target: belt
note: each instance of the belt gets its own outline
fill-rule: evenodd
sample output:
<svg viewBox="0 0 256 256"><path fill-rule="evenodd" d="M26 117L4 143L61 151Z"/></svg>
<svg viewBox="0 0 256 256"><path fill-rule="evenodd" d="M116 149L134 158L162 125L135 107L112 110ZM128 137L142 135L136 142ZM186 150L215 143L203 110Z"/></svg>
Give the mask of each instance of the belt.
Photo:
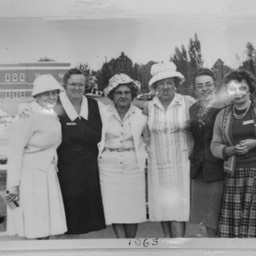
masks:
<svg viewBox="0 0 256 256"><path fill-rule="evenodd" d="M129 151L133 151L136 149L132 148L105 148L105 150L107 150L111 152L120 152Z"/></svg>

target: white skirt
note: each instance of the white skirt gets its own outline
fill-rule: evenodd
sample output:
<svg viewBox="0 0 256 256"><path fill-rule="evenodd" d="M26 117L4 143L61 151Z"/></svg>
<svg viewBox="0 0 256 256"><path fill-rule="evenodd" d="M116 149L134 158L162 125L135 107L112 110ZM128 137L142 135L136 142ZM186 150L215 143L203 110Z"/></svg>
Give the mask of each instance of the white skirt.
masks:
<svg viewBox="0 0 256 256"><path fill-rule="evenodd" d="M51 235L56 235L65 233L67 230L65 214L63 202L60 188L55 166L53 164L47 172L41 170L31 169L23 169L21 173L20 198L19 202L20 206L15 209L8 209L7 216L7 233L10 235L15 235L24 236L28 238L34 238L47 237Z"/></svg>
<svg viewBox="0 0 256 256"><path fill-rule="evenodd" d="M100 181L105 217L106 224L125 224L138 223L146 221L146 197L145 176L145 172L140 171L134 151L115 152L105 151L99 159Z"/></svg>

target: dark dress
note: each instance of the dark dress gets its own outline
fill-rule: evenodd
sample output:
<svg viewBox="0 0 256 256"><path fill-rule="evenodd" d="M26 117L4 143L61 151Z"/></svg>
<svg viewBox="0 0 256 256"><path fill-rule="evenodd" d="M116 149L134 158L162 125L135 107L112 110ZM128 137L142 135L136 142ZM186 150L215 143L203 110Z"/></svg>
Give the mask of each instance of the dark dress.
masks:
<svg viewBox="0 0 256 256"><path fill-rule="evenodd" d="M98 149L97 144L101 138L101 131L102 125L98 105L95 100L88 98L88 121L81 117L71 121L63 109L62 108L63 113L59 116L62 127L62 143L58 149L58 156L59 180L62 192L68 228L67 234L78 234L105 229L105 223L102 200L99 179L98 165L97 163Z"/></svg>
<svg viewBox="0 0 256 256"><path fill-rule="evenodd" d="M215 158L210 151L210 144L212 139L213 127L216 116L220 109L216 108L209 108L207 112L199 119L198 114L200 110L200 105L198 101L195 104L191 106L189 110L191 119L191 130L194 141L194 147L190 156L191 168L191 176L192 180L191 189L191 202L190 221L198 224L202 224L209 228L216 229L218 224L218 219L223 191L223 181L224 177L223 166L223 160Z"/></svg>

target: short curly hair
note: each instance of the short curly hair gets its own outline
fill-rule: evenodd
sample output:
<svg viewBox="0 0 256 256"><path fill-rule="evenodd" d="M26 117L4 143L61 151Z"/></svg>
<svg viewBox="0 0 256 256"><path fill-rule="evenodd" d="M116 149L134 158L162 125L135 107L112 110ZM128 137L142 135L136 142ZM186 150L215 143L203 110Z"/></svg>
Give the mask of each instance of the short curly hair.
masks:
<svg viewBox="0 0 256 256"><path fill-rule="evenodd" d="M213 81L216 81L216 78L213 72L211 72L213 71L207 68L199 68L195 73L193 79L193 86L195 86L195 81L197 77L202 76L208 76L212 77Z"/></svg>
<svg viewBox="0 0 256 256"><path fill-rule="evenodd" d="M80 70L76 68L71 68L73 69L69 69L65 74L63 80L63 86L66 90L67 86L67 83L69 78L73 75L84 75L87 81L87 78L85 74ZM86 84L85 85L86 87Z"/></svg>
<svg viewBox="0 0 256 256"><path fill-rule="evenodd" d="M249 86L249 90L252 95L255 92L256 80L254 75L250 72L246 70L242 69L238 69L236 70L231 72L226 75L223 80L224 84L226 84L233 80L240 82L242 82L242 80L245 80L248 86Z"/></svg>
<svg viewBox="0 0 256 256"><path fill-rule="evenodd" d="M139 92L139 88L136 87L136 85L135 87L133 83L128 83L124 84L119 84L117 87L110 91L107 97L111 99L112 100L113 100L115 91L117 91L115 90L121 86L128 86L126 87L130 88L132 96L132 100L137 96Z"/></svg>

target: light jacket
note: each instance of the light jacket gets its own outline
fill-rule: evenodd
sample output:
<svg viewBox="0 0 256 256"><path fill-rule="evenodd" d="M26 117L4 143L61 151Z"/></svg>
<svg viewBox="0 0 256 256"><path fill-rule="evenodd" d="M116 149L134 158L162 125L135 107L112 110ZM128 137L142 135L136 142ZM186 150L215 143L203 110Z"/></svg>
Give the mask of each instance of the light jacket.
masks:
<svg viewBox="0 0 256 256"><path fill-rule="evenodd" d="M130 121L132 129L133 136L135 149L136 158L139 165L140 171L144 171L145 169L145 163L147 154L145 148L145 144L143 140L142 135L143 133L145 137L147 133L146 125L147 121L147 116L143 115L141 110L137 107L133 105L131 105L131 112ZM107 131L111 129L111 125L110 118L113 114L113 111L115 107L114 104L110 104L106 106L105 110L101 112L102 121L103 125L102 130L102 138L99 144L98 143L99 153L98 157L100 158L104 150L105 146L105 140Z"/></svg>
<svg viewBox="0 0 256 256"><path fill-rule="evenodd" d="M20 180L21 170L31 169L39 171L47 172L52 164L56 166L57 164L57 157L56 150L61 142L61 127L58 118L54 112L48 113L44 113L44 111L36 102L32 102L32 109L33 113L28 119L19 119L9 128L11 129L8 148L8 164L7 187L20 185Z"/></svg>

